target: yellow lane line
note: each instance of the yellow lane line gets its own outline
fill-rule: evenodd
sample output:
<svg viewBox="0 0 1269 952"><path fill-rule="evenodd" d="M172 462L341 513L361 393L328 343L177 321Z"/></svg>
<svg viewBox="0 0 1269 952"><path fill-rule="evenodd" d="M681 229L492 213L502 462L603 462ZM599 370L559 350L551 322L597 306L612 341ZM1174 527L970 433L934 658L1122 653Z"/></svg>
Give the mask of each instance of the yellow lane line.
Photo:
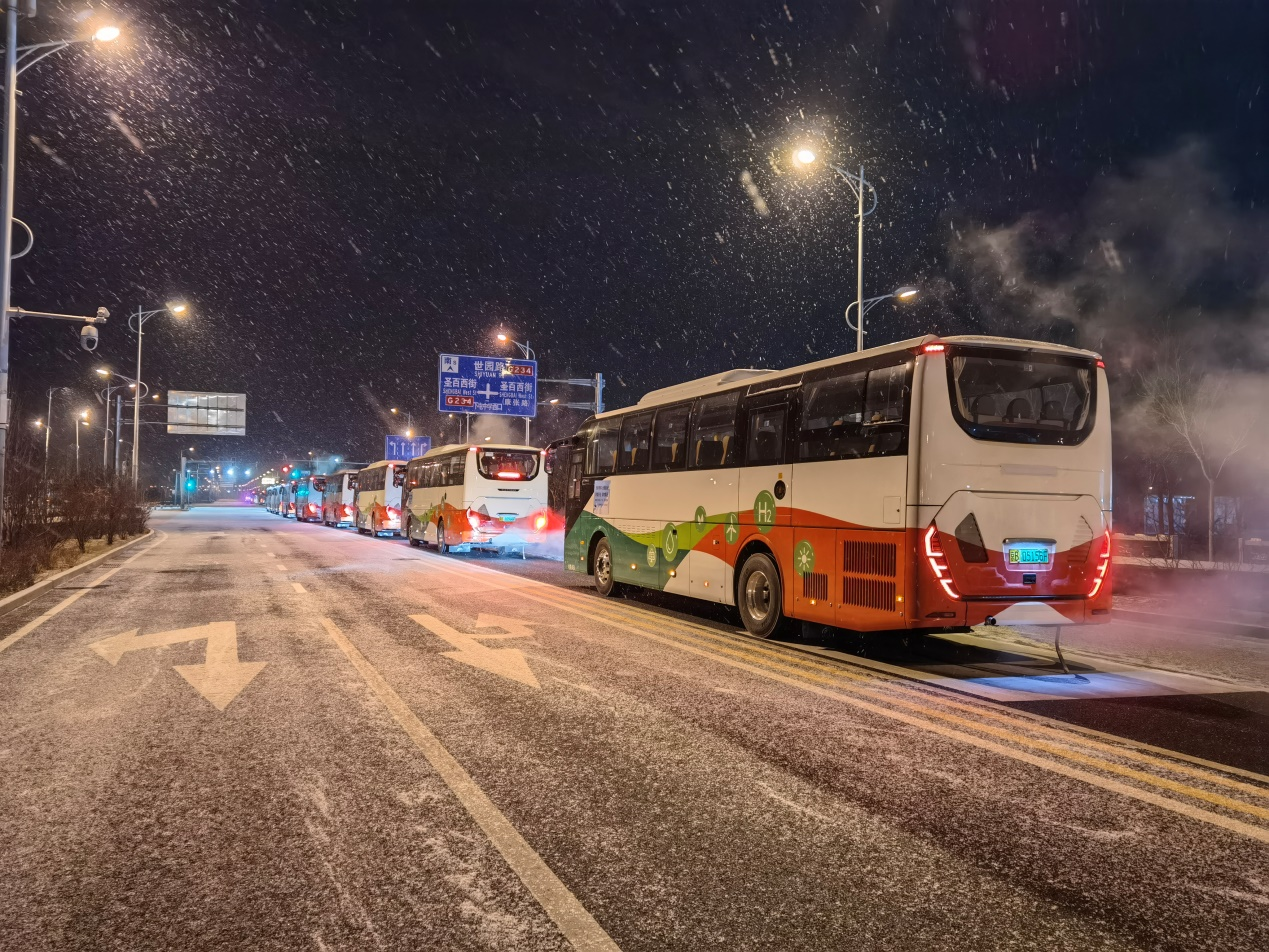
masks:
<svg viewBox="0 0 1269 952"><path fill-rule="evenodd" d="M864 685L880 679L848 672L831 665L822 666L832 677L825 677L803 669L803 665L783 663L775 659L776 650L738 644L740 638L721 635L708 629L694 628L693 633L720 643L704 651L672 638L656 634L634 626L644 622L621 617L620 612L635 612L631 606L596 605L594 600L532 580L518 579L523 584L507 585L508 576L484 568L453 564L433 566L440 571L469 579L484 572L493 577L486 579L496 587L516 591L527 598L589 618L599 617L614 626L691 653L718 658L728 664L817 692L821 690L794 679L799 678L840 689L823 693L849 703L856 703L858 699L842 693L841 680L857 682L855 689L884 704L890 704L1075 762L1210 803L1215 806L1269 820L1269 810L1117 764L1022 734L980 723L921 704L882 694ZM933 701L928 692L915 692L901 679L886 679L887 688L901 687L925 701ZM642 617L663 627L681 627L663 616L644 611ZM1154 761L1146 755L1137 753L1137 758L1163 769L1174 769L1182 766L1162 760ZM1088 742L1078 734L1070 733L1062 738L1069 743ZM919 722L940 734L945 730L927 721ZM1072 768L1045 760L1061 773ZM998 747L1027 760L1028 756L1010 748ZM906 717L895 710L887 716ZM1119 784L1125 791L1138 789ZM1204 780L1214 779L1195 771ZM1063 736L1060 730L1049 728L1053 733ZM1147 791L1137 791L1153 798Z"/></svg>
<svg viewBox="0 0 1269 952"><path fill-rule="evenodd" d="M735 658L740 658L772 671L797 676L819 684L860 692L882 703L893 705L1014 743L1149 784L1264 820L1269 820L1269 810L1125 766L1011 730L982 723L937 709L919 701L911 701L882 692L866 683L874 680L838 670L830 670L826 675L804 670L797 666L784 663L771 656L761 657L728 645L711 645L710 650ZM575 610L562 601L543 598L536 594L522 593L535 600L546 601L570 611ZM585 612L588 617L598 616L613 621L612 616L602 611ZM1061 738L1068 743L1078 743L1083 739L1074 734ZM1168 770L1180 766L1160 761L1157 765ZM887 692L902 682L888 681L885 686ZM858 682L848 687L839 683L841 679ZM935 701L928 694L918 695L924 701ZM662 636L655 636L671 643L680 643ZM662 616L651 616L659 621Z"/></svg>
<svg viewBox="0 0 1269 952"><path fill-rule="evenodd" d="M790 658L785 665L793 664L866 684L882 682L893 688L942 706L984 717L1024 730L1070 742L1074 740L1086 747L1203 780L1213 784L1259 797L1269 797L1269 787L1256 786L1219 774L1225 765L1204 763L1202 767L1171 760L1167 755L1176 753L1157 748L1152 748L1163 756L1091 737L1084 731L1073 731L1034 720L1022 712L1002 710L988 703L967 703L951 696L946 688L865 669L863 674L856 674L843 669L851 664L847 658L835 662L811 660L794 661ZM766 647L739 634L732 635L679 619L653 614L658 624L727 645L750 645L752 655L786 657L793 649L780 650L777 646ZM633 616L640 610L630 606L612 605L609 610L634 623L639 623ZM1269 780L1251 772L1239 772L1254 779ZM593 614L603 614L599 608ZM1126 744L1135 743L1124 738Z"/></svg>
<svg viewBox="0 0 1269 952"><path fill-rule="evenodd" d="M927 731L1112 792L1269 844L1269 831L1229 817L1137 787L1011 747L848 694L809 683L801 675L794 677L743 660L719 655L716 651L699 648L619 622L609 621L609 625L653 641L745 671ZM557 607L566 607L525 592L526 597ZM1017 741L1024 744L1032 739L1018 736ZM1205 793L1195 790L1190 795ZM974 729L983 730L975 724Z"/></svg>
<svg viewBox="0 0 1269 952"><path fill-rule="evenodd" d="M566 938L578 952L620 952L619 948L567 887L534 850L461 765L337 626L329 618L321 618L321 624L370 688L440 776Z"/></svg>

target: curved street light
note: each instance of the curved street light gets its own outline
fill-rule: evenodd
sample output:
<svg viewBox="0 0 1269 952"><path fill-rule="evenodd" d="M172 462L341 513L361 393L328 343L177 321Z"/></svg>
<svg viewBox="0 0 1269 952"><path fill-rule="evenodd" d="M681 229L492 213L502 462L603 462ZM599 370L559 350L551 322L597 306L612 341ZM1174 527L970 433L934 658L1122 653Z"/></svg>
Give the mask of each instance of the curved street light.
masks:
<svg viewBox="0 0 1269 952"><path fill-rule="evenodd" d="M7 395L9 391L10 314L12 279L14 204L18 74L47 57L75 45L92 41L109 42L120 36L119 28L103 26L92 36L19 47L17 34L19 5L15 0L7 0L5 20L3 132L0 142L0 278L0 510L3 506L8 432L10 417ZM0 547L3 547L3 533L0 533Z"/></svg>
<svg viewBox="0 0 1269 952"><path fill-rule="evenodd" d="M862 300L862 315L866 316L875 305L883 301L894 299L902 302L909 301L919 293L919 289L909 286L902 286L887 294L873 297ZM862 319L859 326L851 322L850 315L851 308L859 306L860 301L852 301L845 310L845 318L847 325L851 330L855 330L862 340Z"/></svg>

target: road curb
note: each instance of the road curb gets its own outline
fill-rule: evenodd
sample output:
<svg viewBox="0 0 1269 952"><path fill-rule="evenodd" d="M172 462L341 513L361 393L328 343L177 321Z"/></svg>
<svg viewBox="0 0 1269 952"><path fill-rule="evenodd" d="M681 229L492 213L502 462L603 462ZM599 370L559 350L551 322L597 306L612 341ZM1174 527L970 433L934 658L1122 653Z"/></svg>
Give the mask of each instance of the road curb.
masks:
<svg viewBox="0 0 1269 952"><path fill-rule="evenodd" d="M57 573L0 600L0 617L39 597L63 582L73 578L92 568L101 562L130 547L153 537L156 530L149 529L142 535L114 546L107 551L61 572Z"/></svg>
<svg viewBox="0 0 1269 952"><path fill-rule="evenodd" d="M1269 639L1269 627L1210 619L1189 618L1165 614L1114 608L1112 612L1112 619L1139 624L1150 624L1174 630L1183 630L1196 628L1219 634Z"/></svg>

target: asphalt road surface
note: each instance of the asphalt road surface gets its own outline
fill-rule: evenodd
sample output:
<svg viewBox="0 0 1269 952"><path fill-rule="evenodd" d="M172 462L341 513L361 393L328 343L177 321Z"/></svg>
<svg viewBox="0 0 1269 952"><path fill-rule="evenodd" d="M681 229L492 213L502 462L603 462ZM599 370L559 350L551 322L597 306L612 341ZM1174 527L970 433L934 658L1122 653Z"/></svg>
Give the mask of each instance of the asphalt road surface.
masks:
<svg viewBox="0 0 1269 952"><path fill-rule="evenodd" d="M1269 781L1255 770L1265 761L1264 684L1075 649L1068 674L1052 666L1036 633L984 631L918 646L840 644L815 633L802 645L761 644L739 634L726 613L658 596L604 602L553 563L441 555L245 509L215 507L154 516L155 535L0 620L0 884L0 949L612 950L869 949L1269 949Z"/></svg>

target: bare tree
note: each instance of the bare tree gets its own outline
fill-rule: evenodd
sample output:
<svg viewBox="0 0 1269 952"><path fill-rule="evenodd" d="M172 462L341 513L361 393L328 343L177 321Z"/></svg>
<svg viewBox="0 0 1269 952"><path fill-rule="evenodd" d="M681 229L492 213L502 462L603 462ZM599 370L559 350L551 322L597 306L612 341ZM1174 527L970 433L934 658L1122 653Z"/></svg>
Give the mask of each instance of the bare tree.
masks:
<svg viewBox="0 0 1269 952"><path fill-rule="evenodd" d="M1261 410L1260 399L1239 399L1231 375L1203 373L1188 366L1179 356L1162 362L1142 378L1143 391L1151 412L1157 421L1170 428L1180 446L1194 457L1208 486L1207 513L1207 561L1214 561L1215 507L1216 484L1230 461L1247 447Z"/></svg>

